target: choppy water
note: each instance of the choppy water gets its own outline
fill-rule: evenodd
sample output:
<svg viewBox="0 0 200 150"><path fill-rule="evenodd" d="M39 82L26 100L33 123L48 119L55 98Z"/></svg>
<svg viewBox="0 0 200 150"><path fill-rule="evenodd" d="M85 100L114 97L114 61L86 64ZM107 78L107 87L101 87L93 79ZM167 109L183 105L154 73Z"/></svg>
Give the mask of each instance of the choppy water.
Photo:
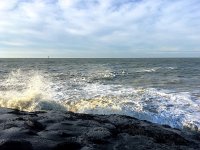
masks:
<svg viewBox="0 0 200 150"><path fill-rule="evenodd" d="M200 130L200 59L0 59L0 107L16 108L29 111L40 110L59 110L57 111L67 110L84 113L107 114L117 113L136 117L140 119L145 119L155 123L166 124L178 128L189 128L193 130Z"/></svg>

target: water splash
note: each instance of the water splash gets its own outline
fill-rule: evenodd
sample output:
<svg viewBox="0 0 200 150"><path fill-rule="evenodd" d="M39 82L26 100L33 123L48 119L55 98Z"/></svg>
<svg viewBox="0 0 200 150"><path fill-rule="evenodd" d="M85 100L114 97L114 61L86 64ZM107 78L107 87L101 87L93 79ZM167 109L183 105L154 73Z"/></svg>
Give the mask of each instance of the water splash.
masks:
<svg viewBox="0 0 200 150"><path fill-rule="evenodd" d="M0 107L14 108L15 109L30 111L40 110L57 109L63 109L58 103L52 100L53 94L52 96L51 82L48 77L49 76L44 77L42 73L35 71L24 72L20 70L16 70L18 71L13 71L8 75L7 79L2 82L1 84L3 91L0 91Z"/></svg>
<svg viewBox="0 0 200 150"><path fill-rule="evenodd" d="M200 129L200 121L199 123L200 117L200 109L199 100L194 101L189 93L173 93L170 91L163 90L159 90L151 88L147 89L143 88L137 88L137 89L114 85L108 85L92 84L84 87L85 92L88 96L93 98L80 99L76 101L72 101L65 103L66 108L71 111L76 112L82 113L105 114L119 114L131 116L141 119L161 124L166 124L176 128L188 128L199 131Z"/></svg>
<svg viewBox="0 0 200 150"><path fill-rule="evenodd" d="M136 88L119 85L106 85L99 83L90 83L83 81L77 81L73 78L70 80L60 80L43 72L37 71L25 71L17 70L12 72L0 82L0 107L14 108L16 109L29 111L44 110L56 110L60 111L65 110L82 113L103 114L121 114L131 116L142 119L161 124L166 124L178 128L189 128L193 130L200 130L200 98L193 98L190 93L179 93L165 90L150 88Z"/></svg>

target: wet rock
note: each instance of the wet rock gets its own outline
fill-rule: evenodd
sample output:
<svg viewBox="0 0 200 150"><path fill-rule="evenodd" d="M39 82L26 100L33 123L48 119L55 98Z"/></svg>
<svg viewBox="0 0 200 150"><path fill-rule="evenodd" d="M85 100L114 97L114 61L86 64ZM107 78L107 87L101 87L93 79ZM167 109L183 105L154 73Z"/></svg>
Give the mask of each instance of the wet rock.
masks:
<svg viewBox="0 0 200 150"><path fill-rule="evenodd" d="M13 111L12 109L2 108L0 108L0 114L2 114L9 113Z"/></svg>
<svg viewBox="0 0 200 150"><path fill-rule="evenodd" d="M72 140L68 140L68 141L57 144L53 149L54 150L68 150L66 149L71 150L79 150L83 147L82 146L81 144L76 142L77 141Z"/></svg>
<svg viewBox="0 0 200 150"><path fill-rule="evenodd" d="M91 146L85 146L80 149L82 150L96 150Z"/></svg>
<svg viewBox="0 0 200 150"><path fill-rule="evenodd" d="M0 110L0 150L9 149L17 149L22 150L26 149L41 150L60 150L64 149L77 150L138 150L144 150L148 149L153 150L155 149L160 150L164 149L167 150L178 150L176 149L185 150L200 150L200 133L174 129L168 126L154 124L147 121L142 121L135 118L119 115L95 115L81 114L70 112L58 112L54 111L38 112L25 112L16 110L6 109Z"/></svg>
<svg viewBox="0 0 200 150"><path fill-rule="evenodd" d="M98 122L93 120L84 120L80 119L82 120L78 120L78 122L76 122L76 125L80 126L91 127L97 127L102 125Z"/></svg>
<svg viewBox="0 0 200 150"><path fill-rule="evenodd" d="M157 143L166 143L173 144L186 145L190 142L184 138L176 133L167 131L167 130L159 128L160 127L148 126L142 126L139 124L133 124L131 125L125 125L120 127L123 132L126 132L132 135L141 135L153 138Z"/></svg>
<svg viewBox="0 0 200 150"><path fill-rule="evenodd" d="M103 140L108 137L112 135L111 134L109 130L105 128L101 127L96 127L91 129L90 128L89 132L86 133L86 136L91 140Z"/></svg>
<svg viewBox="0 0 200 150"><path fill-rule="evenodd" d="M8 129L13 127L17 127L17 125L12 123L8 123L7 125L6 122L3 126L4 131L6 129Z"/></svg>
<svg viewBox="0 0 200 150"><path fill-rule="evenodd" d="M151 150L157 149L155 150L160 150L164 149L167 150L167 148L166 148L162 145L161 145L154 143L154 142L153 138L148 137L144 136L137 136L139 135L133 136L129 135L129 134L124 133L119 135L119 140L113 147L114 149L119 150L148 150L146 149Z"/></svg>
<svg viewBox="0 0 200 150"><path fill-rule="evenodd" d="M104 127L111 130L115 130L116 128L113 124L109 123L105 123L104 125L103 123L103 127Z"/></svg>
<svg viewBox="0 0 200 150"><path fill-rule="evenodd" d="M20 140L20 141L9 140L7 141L1 141L0 144L0 150L33 150L31 143L27 141L23 140L24 141Z"/></svg>
<svg viewBox="0 0 200 150"><path fill-rule="evenodd" d="M132 124L135 120L132 118L131 120L130 118L126 116L126 117L118 115L111 115L105 118L109 119L108 120L108 121L117 126L122 125Z"/></svg>
<svg viewBox="0 0 200 150"><path fill-rule="evenodd" d="M33 130L35 130L40 131L45 129L45 126L43 125L39 122L35 120L29 120L25 122L25 125L29 128Z"/></svg>

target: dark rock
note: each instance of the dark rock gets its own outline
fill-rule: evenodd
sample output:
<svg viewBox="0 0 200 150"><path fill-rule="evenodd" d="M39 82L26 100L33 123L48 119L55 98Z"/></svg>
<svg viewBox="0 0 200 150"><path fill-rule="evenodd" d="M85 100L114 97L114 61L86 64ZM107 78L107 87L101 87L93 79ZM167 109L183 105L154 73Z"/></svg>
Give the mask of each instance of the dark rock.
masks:
<svg viewBox="0 0 200 150"><path fill-rule="evenodd" d="M59 132L59 136L64 138L67 137L72 137L74 135L66 132Z"/></svg>
<svg viewBox="0 0 200 150"><path fill-rule="evenodd" d="M185 145L189 144L189 141L184 138L176 133L168 131L164 129L160 129L159 127L146 126L148 127L143 126L140 124L131 124L133 125L129 125L121 126L120 129L124 132L126 132L132 135L141 135L150 137L154 138L154 140L158 143L165 143L172 144Z"/></svg>
<svg viewBox="0 0 200 150"><path fill-rule="evenodd" d="M48 112L45 111L36 111L33 113L38 114L43 114Z"/></svg>
<svg viewBox="0 0 200 150"><path fill-rule="evenodd" d="M80 150L82 147L82 145L72 140L68 140L68 141L57 144L53 149L54 150Z"/></svg>
<svg viewBox="0 0 200 150"><path fill-rule="evenodd" d="M3 127L4 130L7 129L14 127L17 127L17 125L12 123L7 123L9 124L4 124Z"/></svg>
<svg viewBox="0 0 200 150"><path fill-rule="evenodd" d="M0 150L33 150L32 146L30 142L24 140L22 141L23 140L17 141L11 140L9 141L1 141L0 144Z"/></svg>
<svg viewBox="0 0 200 150"><path fill-rule="evenodd" d="M168 125L161 125L166 128L172 128Z"/></svg>
<svg viewBox="0 0 200 150"><path fill-rule="evenodd" d="M91 146L84 146L86 147L82 147L81 150L94 150L96 149Z"/></svg>
<svg viewBox="0 0 200 150"><path fill-rule="evenodd" d="M85 120L79 119L76 123L77 126L92 127L97 127L102 125L98 122L93 120Z"/></svg>
<svg viewBox="0 0 200 150"><path fill-rule="evenodd" d="M26 134L31 135L37 135L37 133L35 131L29 130L25 132Z"/></svg>
<svg viewBox="0 0 200 150"><path fill-rule="evenodd" d="M18 109L12 109L14 110L8 113L12 114L19 115L25 116L24 115L37 116L37 114L33 112L29 112L17 110Z"/></svg>
<svg viewBox="0 0 200 150"><path fill-rule="evenodd" d="M28 128L39 131L46 129L44 128L46 127L39 122L35 120L29 120L25 122L25 124Z"/></svg>
<svg viewBox="0 0 200 150"><path fill-rule="evenodd" d="M111 134L109 130L105 128L101 127L94 127L96 128L91 128L86 134L87 137L92 140L102 140L111 136Z"/></svg>
<svg viewBox="0 0 200 150"><path fill-rule="evenodd" d="M51 111L41 112L27 112L3 108L2 111L0 107L0 150L14 149L19 150L27 150L31 149L36 150L67 150L65 149L74 150L134 150L144 150L148 149L152 150L156 149L157 150L178 150L176 149L185 150L200 150L200 133L196 131L190 132L192 131L179 130L163 125L159 125L146 121L139 120L135 118L119 115L95 115L81 114L70 112Z"/></svg>
<svg viewBox="0 0 200 150"><path fill-rule="evenodd" d="M39 136L43 138L52 140L57 141L61 141L65 138L73 137L73 135L68 133L65 131L66 132L58 131L52 130L54 131L42 131L37 133Z"/></svg>
<svg viewBox="0 0 200 150"><path fill-rule="evenodd" d="M126 117L118 115L111 115L105 118L109 119L108 120L108 121L117 126L122 125L133 124L131 123L135 120L132 119L131 121L129 117Z"/></svg>
<svg viewBox="0 0 200 150"><path fill-rule="evenodd" d="M25 119L21 117L17 117L19 118L17 118L15 119L21 121Z"/></svg>
<svg viewBox="0 0 200 150"><path fill-rule="evenodd" d="M105 123L104 125L103 123L103 127L104 127L111 130L115 130L116 128L113 124L109 123Z"/></svg>

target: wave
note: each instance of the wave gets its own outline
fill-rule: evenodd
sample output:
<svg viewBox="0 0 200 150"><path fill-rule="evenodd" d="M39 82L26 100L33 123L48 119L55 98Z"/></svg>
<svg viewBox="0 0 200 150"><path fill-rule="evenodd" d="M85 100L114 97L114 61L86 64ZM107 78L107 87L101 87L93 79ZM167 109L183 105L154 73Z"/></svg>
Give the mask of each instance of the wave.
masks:
<svg viewBox="0 0 200 150"><path fill-rule="evenodd" d="M156 123L162 124L166 124L176 128L188 128L192 130L200 130L200 99L193 99L190 93L186 93L182 92L178 93L173 91L151 88L138 88L126 87L119 85L111 85L93 84L89 84L81 89L83 94L79 99L67 101L64 105L68 110L80 113L108 114L121 114L130 116L135 117L139 119L146 120Z"/></svg>
<svg viewBox="0 0 200 150"><path fill-rule="evenodd" d="M194 98L190 93L178 93L175 91L151 88L143 88L141 87L135 88L122 85L109 85L97 83L80 82L56 79L45 73L37 71L32 71L26 72L19 70L10 73L6 78L1 80L0 85L0 107L12 108L29 111L44 110L51 110L62 111L67 110L80 113L107 114L121 114L130 116L160 124L166 124L176 128L188 128L194 130L200 131L200 99L197 97Z"/></svg>
<svg viewBox="0 0 200 150"><path fill-rule="evenodd" d="M156 72L160 70L173 70L177 68L175 67L153 67L151 68L140 68L136 69L136 72L143 73L147 72L146 73Z"/></svg>
<svg viewBox="0 0 200 150"><path fill-rule="evenodd" d="M98 71L94 71L94 73L91 73L89 77L90 82L91 81L96 80L110 80L114 79L117 75L117 73L110 70L100 70Z"/></svg>
<svg viewBox="0 0 200 150"><path fill-rule="evenodd" d="M150 68L148 69L139 69L135 72L141 72L139 73L146 72L155 72L159 69L157 68Z"/></svg>
<svg viewBox="0 0 200 150"><path fill-rule="evenodd" d="M52 100L52 90L50 87L51 83L48 79L43 76L42 77L42 73L30 71L31 72L23 72L20 70L16 70L18 71L13 71L8 75L7 79L0 83L4 90L0 92L0 107L4 107L11 108L28 111L43 110L63 110L62 104L61 106L60 104L55 101Z"/></svg>

